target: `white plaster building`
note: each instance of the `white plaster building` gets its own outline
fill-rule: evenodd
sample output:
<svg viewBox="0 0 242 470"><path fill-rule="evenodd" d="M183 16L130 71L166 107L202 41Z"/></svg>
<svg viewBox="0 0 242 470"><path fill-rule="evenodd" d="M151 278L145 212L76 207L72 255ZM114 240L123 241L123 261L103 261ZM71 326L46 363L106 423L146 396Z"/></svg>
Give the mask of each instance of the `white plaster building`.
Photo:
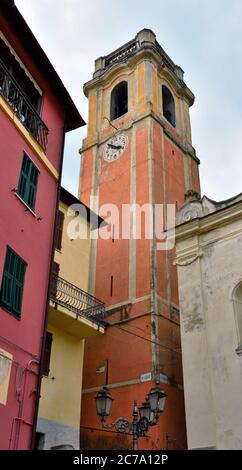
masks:
<svg viewBox="0 0 242 470"><path fill-rule="evenodd" d="M219 203L210 200L204 196L201 200L197 194L191 193L186 202L177 215L176 242L176 264L178 268L179 292L181 312L181 328L187 431L189 449L242 449L242 194L232 199Z"/></svg>

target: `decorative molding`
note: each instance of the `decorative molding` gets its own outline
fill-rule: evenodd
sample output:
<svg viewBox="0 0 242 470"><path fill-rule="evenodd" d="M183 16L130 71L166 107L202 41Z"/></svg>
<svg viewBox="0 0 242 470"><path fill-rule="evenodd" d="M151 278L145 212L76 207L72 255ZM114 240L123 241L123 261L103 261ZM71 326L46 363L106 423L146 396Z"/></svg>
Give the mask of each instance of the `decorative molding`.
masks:
<svg viewBox="0 0 242 470"><path fill-rule="evenodd" d="M200 164L200 160L196 155L194 148L188 145L184 145L175 137L170 132L168 126L165 121L165 120L160 117L151 109L141 114L134 119L130 119L130 121L119 129L118 128L119 132L124 132L130 129L137 123L146 118L151 117L163 128L165 134L178 148L180 150L185 154L190 156L196 163ZM104 137L100 136L100 134L95 134L92 138L92 142L90 142L90 136L84 139L82 147L79 150L80 155L96 145L100 146L100 145L104 144L112 138L118 131L113 131L115 132L109 134ZM85 144L86 140L89 143Z"/></svg>
<svg viewBox="0 0 242 470"><path fill-rule="evenodd" d="M192 255L191 254L184 256L181 257L177 256L173 264L177 266L182 266L182 267L190 265L200 258L204 255L204 252L200 249L196 254Z"/></svg>
<svg viewBox="0 0 242 470"><path fill-rule="evenodd" d="M138 379L129 380L116 383L109 384L104 386L108 389L112 389L124 387L132 385L136 385L145 383L141 381L141 378L143 374L141 374ZM166 375L162 374L160 374L159 379L161 383L167 384L176 388L180 390L183 390L183 386L174 382L171 381ZM95 387L88 388L86 389L82 389L81 394L84 395L97 392L100 390L101 386L97 386ZM146 383L150 381L153 382L154 380L153 374L151 374L151 379L146 381Z"/></svg>
<svg viewBox="0 0 242 470"><path fill-rule="evenodd" d="M208 212L198 217L186 222L182 221L178 223L178 220L182 220L183 215L184 214L186 205L181 209L178 213L177 217L176 236L176 241L207 233L220 227L231 223L237 220L242 220L242 200L236 202L232 205ZM209 239L209 242L205 242L203 246L213 243L214 241L219 242L218 234L214 235L214 240ZM231 238L236 233L240 231L233 230L226 238ZM179 215L181 210L182 214ZM223 240L225 239L223 235Z"/></svg>
<svg viewBox="0 0 242 470"><path fill-rule="evenodd" d="M84 84L84 92L86 96L99 83L103 84L120 70L128 67L133 68L140 62L147 58L149 61L153 60L163 72L165 74L169 77L169 81L171 81L179 94L180 95L185 97L190 105L192 105L194 101L194 96L183 80L183 70L176 66L162 48L157 41L153 42L149 40L144 42L137 47L133 48L132 52L126 54L126 49L127 44L105 57L97 59L95 64L96 68L93 79ZM116 53L121 59L114 62L108 66L105 66L106 59L110 60L110 58L114 57ZM130 43L133 47L133 43L131 40ZM123 57L121 57L123 51L124 53Z"/></svg>
<svg viewBox="0 0 242 470"><path fill-rule="evenodd" d="M221 219L221 212L224 219L225 219L227 214L229 215L231 211L236 213L237 204L242 203L242 193L226 201L218 202L212 200L205 196L201 198L199 193L189 190L185 195L186 200L184 204L178 212L176 218L176 225L178 226L191 221L191 220L204 218L207 216L212 214L219 219Z"/></svg>

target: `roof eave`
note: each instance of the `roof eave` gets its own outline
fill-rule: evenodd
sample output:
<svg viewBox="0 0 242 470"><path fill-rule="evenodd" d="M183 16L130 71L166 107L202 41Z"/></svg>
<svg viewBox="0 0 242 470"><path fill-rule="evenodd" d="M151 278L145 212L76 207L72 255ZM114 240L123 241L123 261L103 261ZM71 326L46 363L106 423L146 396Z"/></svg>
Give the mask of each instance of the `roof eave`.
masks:
<svg viewBox="0 0 242 470"><path fill-rule="evenodd" d="M79 112L71 97L53 66L45 53L28 25L15 4L13 0L1 0L0 10L16 32L14 33L21 38L22 43L26 49L31 55L37 66L41 70L65 112L65 127L67 132L74 130L85 125L86 124Z"/></svg>

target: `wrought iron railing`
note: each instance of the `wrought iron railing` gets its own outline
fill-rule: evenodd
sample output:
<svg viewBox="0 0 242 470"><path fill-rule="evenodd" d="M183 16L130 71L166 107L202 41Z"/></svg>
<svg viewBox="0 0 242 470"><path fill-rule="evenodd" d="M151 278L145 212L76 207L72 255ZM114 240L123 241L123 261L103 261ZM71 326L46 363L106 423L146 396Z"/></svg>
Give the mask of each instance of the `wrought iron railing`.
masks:
<svg viewBox="0 0 242 470"><path fill-rule="evenodd" d="M142 47L136 39L134 39L112 53L105 57L105 67L106 67L113 64L114 63L119 62L123 60L128 56L132 54ZM157 51L161 57L163 62L168 68L174 72L175 72L175 65L157 41L156 41L154 46Z"/></svg>
<svg viewBox="0 0 242 470"><path fill-rule="evenodd" d="M86 292L67 281L56 275L52 275L50 298L54 303L64 307L76 314L77 316L84 317L100 325L104 324L105 304Z"/></svg>
<svg viewBox="0 0 242 470"><path fill-rule="evenodd" d="M112 53L105 57L105 67L106 67L122 60L126 59L126 57L133 53L139 48L139 44L136 40L132 40L124 46L118 49L113 53Z"/></svg>
<svg viewBox="0 0 242 470"><path fill-rule="evenodd" d="M22 123L26 128L34 137L38 142L43 149L46 150L49 130L45 124L42 120L39 115L23 92L18 84L14 78L9 72L1 60L0 61L0 93L6 100L13 109L16 114Z"/></svg>

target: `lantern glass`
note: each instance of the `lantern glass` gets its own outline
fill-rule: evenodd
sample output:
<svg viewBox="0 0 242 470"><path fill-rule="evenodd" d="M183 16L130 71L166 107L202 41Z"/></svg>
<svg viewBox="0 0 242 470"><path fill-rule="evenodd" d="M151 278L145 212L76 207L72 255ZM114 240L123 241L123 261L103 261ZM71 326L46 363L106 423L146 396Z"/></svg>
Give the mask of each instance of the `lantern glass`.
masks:
<svg viewBox="0 0 242 470"><path fill-rule="evenodd" d="M156 387L152 388L149 394L148 393L148 398L150 406L151 411L155 413L164 411L165 401L167 395L166 394L160 387L159 382L157 382L156 385Z"/></svg>
<svg viewBox="0 0 242 470"><path fill-rule="evenodd" d="M105 397L100 396L96 396L98 397L95 397L96 405L96 411L99 416L100 416L104 415L105 407L105 399L106 401Z"/></svg>
<svg viewBox="0 0 242 470"><path fill-rule="evenodd" d="M111 396L107 396L106 399L106 416L109 416L111 411L111 409L113 398Z"/></svg>
<svg viewBox="0 0 242 470"><path fill-rule="evenodd" d="M96 397L95 396L96 406L96 411L98 415L102 417L109 416L113 399L104 386L103 389L99 391Z"/></svg>
<svg viewBox="0 0 242 470"><path fill-rule="evenodd" d="M147 402L142 403L142 404L139 408L140 418L146 418L149 422L150 420L150 416L151 412L149 404L149 402L145 401Z"/></svg>
<svg viewBox="0 0 242 470"><path fill-rule="evenodd" d="M158 392L153 389L152 389L150 393L148 395L149 402L151 411L153 411L153 412L157 411L158 405Z"/></svg>
<svg viewBox="0 0 242 470"><path fill-rule="evenodd" d="M162 391L163 392L163 396L160 396L158 403L158 412L162 412L164 411L166 398L167 395Z"/></svg>
<svg viewBox="0 0 242 470"><path fill-rule="evenodd" d="M154 412L150 410L150 422L153 422L155 417L155 413Z"/></svg>

